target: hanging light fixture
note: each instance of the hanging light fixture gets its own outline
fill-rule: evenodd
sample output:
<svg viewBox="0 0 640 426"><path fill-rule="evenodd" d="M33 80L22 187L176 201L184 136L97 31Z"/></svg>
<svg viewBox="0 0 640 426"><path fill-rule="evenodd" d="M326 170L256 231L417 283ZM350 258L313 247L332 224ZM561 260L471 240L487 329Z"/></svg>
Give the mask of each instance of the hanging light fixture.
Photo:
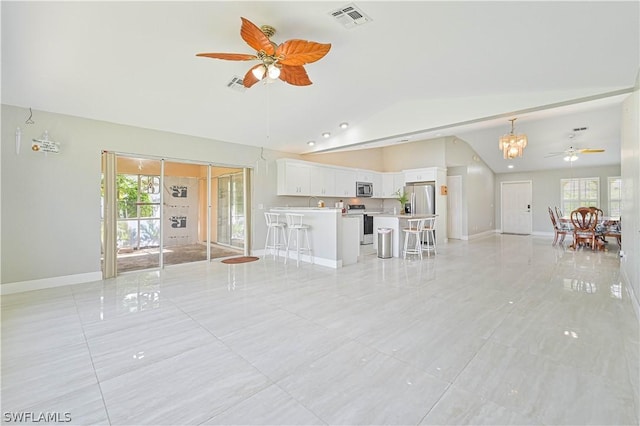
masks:
<svg viewBox="0 0 640 426"><path fill-rule="evenodd" d="M514 132L514 123L517 118L514 118L509 120L511 123L511 132L503 136L499 139L499 149L503 151L503 155L504 159L512 159L518 157L522 157L523 151L527 144L527 136L523 134L516 135Z"/></svg>

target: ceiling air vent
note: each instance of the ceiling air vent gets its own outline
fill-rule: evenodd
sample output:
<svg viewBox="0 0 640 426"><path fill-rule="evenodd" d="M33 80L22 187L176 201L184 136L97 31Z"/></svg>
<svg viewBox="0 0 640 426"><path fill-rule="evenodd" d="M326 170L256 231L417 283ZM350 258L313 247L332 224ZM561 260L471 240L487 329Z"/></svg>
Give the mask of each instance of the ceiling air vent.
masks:
<svg viewBox="0 0 640 426"><path fill-rule="evenodd" d="M586 131L587 129L587 127L577 127L579 128L575 128L574 127L573 132L577 132Z"/></svg>
<svg viewBox="0 0 640 426"><path fill-rule="evenodd" d="M359 8L354 4L352 3L345 6L335 10L331 11L330 14L338 22L346 28L349 29L372 21L372 19L367 15Z"/></svg>
<svg viewBox="0 0 640 426"><path fill-rule="evenodd" d="M247 88L243 85L243 81L241 77L236 76L235 75L227 85L227 87L240 92L244 92Z"/></svg>

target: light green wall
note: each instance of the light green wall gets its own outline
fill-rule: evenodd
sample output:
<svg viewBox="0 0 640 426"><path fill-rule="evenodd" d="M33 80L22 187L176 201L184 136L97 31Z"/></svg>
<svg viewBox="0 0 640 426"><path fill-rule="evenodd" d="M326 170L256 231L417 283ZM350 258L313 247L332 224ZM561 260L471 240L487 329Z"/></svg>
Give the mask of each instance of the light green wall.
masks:
<svg viewBox="0 0 640 426"><path fill-rule="evenodd" d="M531 172L496 174L495 211L496 228L501 230L501 208L500 191L502 182L517 181L532 181L532 191L533 233L553 233L547 207L560 206L561 195L560 180L565 178L600 177L600 199L603 210L607 213L606 203L608 198L607 177L620 176L620 165L597 167L588 167L584 168L576 167L570 168L568 164L566 168Z"/></svg>
<svg viewBox="0 0 640 426"><path fill-rule="evenodd" d="M297 156L266 150L261 154L260 148L222 142L33 110L34 125L25 125L29 110L2 104L1 188L2 192L1 214L1 284L100 272L100 227L101 209L100 200L101 154L102 150L145 156L254 168L255 172L252 199L253 246L262 248L266 232L259 205L267 208L281 204L280 197L276 197L276 159L284 156L293 157ZM33 153L30 149L31 138L39 138L48 129L50 140L61 142L60 154ZM16 155L15 132L19 125L22 130L22 144L20 153Z"/></svg>

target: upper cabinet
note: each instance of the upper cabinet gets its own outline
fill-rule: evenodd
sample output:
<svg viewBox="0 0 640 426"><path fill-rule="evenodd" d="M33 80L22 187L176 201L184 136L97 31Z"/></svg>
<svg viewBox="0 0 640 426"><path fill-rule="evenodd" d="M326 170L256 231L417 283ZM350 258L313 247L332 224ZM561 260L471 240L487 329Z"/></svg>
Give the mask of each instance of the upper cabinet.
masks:
<svg viewBox="0 0 640 426"><path fill-rule="evenodd" d="M334 169L335 174L335 178L336 188L335 196L338 197L352 198L356 196L356 174L355 170L343 169Z"/></svg>
<svg viewBox="0 0 640 426"><path fill-rule="evenodd" d="M396 191L404 187L405 183L429 181L438 181L439 186L446 184L446 169L430 168L403 170L405 171L394 173L382 173L374 171L333 166L299 160L282 158L277 160L277 195L352 198L356 198L356 182L369 182L373 184L373 198L396 198Z"/></svg>
<svg viewBox="0 0 640 426"><path fill-rule="evenodd" d="M356 181L359 182L366 182L373 183L374 179L374 174L377 173L372 171L359 169L356 172Z"/></svg>
<svg viewBox="0 0 640 426"><path fill-rule="evenodd" d="M404 173L400 172L395 173L382 173L382 178L381 193L380 198L396 198L396 191L403 189L405 181Z"/></svg>
<svg viewBox="0 0 640 426"><path fill-rule="evenodd" d="M356 183L356 173L355 169L345 169L291 159L277 159L277 195L281 195L331 197L355 197Z"/></svg>
<svg viewBox="0 0 640 426"><path fill-rule="evenodd" d="M336 196L336 178L335 169L328 167L314 165L309 168L311 169L310 176L310 195L319 196Z"/></svg>
<svg viewBox="0 0 640 426"><path fill-rule="evenodd" d="M296 195L307 196L311 195L310 185L311 177L311 167L309 164L288 159L277 159L277 195Z"/></svg>
<svg viewBox="0 0 640 426"><path fill-rule="evenodd" d="M418 182L431 181L435 181L437 177L437 168L433 167L432 168L414 169L404 170L405 183Z"/></svg>

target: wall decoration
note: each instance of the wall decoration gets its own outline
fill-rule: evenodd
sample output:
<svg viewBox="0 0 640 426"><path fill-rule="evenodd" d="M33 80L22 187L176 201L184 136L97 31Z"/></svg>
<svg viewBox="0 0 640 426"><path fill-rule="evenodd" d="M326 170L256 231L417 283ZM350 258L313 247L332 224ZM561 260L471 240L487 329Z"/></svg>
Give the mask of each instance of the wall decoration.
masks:
<svg viewBox="0 0 640 426"><path fill-rule="evenodd" d="M60 144L49 139L48 131L45 131L40 139L32 139L32 144L31 148L33 152L54 153L60 153Z"/></svg>

